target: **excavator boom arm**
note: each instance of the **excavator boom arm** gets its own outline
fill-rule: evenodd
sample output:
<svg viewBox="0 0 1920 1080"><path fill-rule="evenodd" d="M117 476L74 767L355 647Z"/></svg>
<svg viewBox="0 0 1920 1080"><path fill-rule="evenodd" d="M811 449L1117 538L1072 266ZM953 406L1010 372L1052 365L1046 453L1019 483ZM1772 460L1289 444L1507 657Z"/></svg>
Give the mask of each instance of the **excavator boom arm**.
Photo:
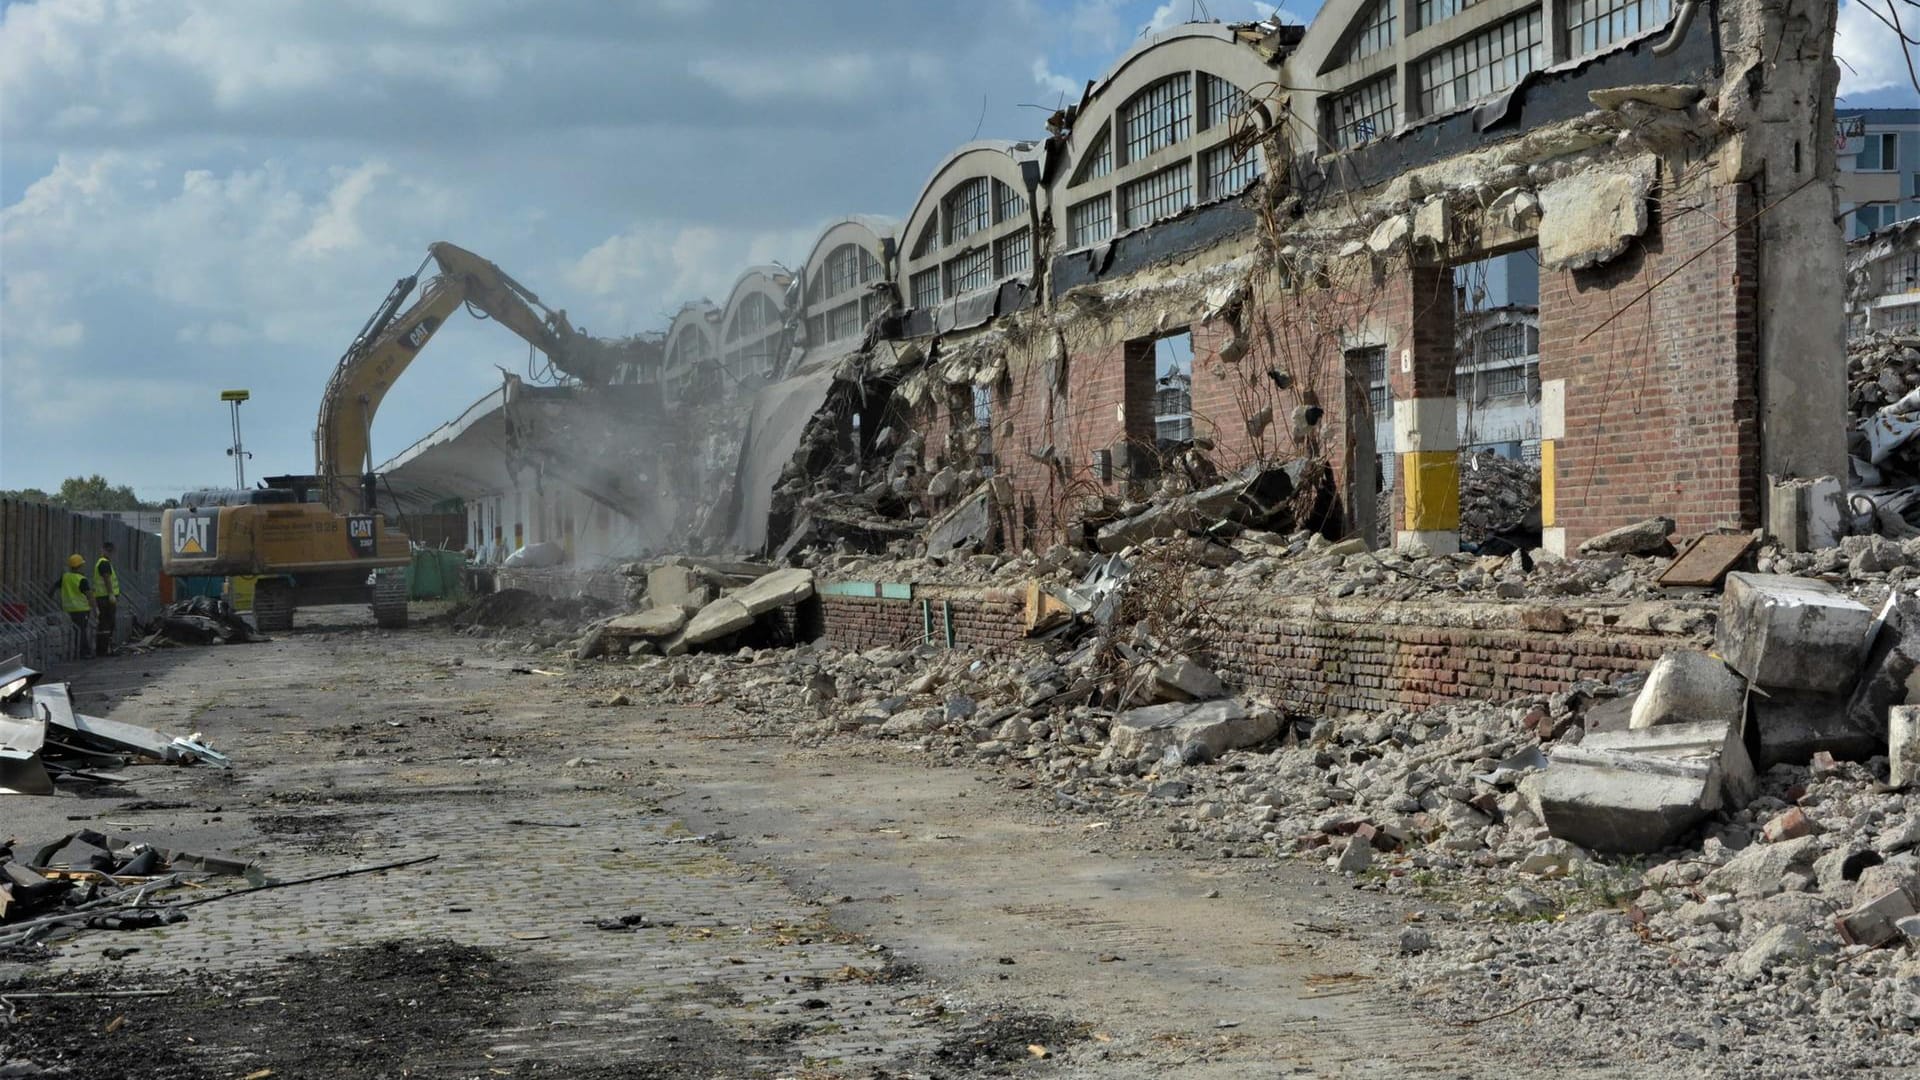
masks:
<svg viewBox="0 0 1920 1080"><path fill-rule="evenodd" d="M465 303L502 324L548 356L559 369L592 381L605 381L600 367L585 362L590 350L575 364L572 355L576 345L587 340L576 332L562 312L548 310L535 295L488 260L447 242L436 242L428 249L439 270L407 310L393 314L412 290L413 278L402 278L337 365L323 396L316 433L316 473L325 483L334 510L369 509L361 495L362 478L371 471L370 434L373 418L388 390L445 321Z"/></svg>

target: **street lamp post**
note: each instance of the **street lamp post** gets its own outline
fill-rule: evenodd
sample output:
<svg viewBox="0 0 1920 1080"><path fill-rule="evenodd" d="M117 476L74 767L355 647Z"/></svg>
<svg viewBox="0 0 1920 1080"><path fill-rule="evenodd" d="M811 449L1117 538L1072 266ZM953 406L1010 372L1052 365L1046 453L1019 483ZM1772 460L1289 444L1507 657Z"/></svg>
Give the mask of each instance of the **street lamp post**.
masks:
<svg viewBox="0 0 1920 1080"><path fill-rule="evenodd" d="M247 389L222 390L221 400L230 404L233 445L226 452L233 459L236 472L236 488L245 489L244 461L249 455L243 449L240 418L240 405L251 398Z"/></svg>

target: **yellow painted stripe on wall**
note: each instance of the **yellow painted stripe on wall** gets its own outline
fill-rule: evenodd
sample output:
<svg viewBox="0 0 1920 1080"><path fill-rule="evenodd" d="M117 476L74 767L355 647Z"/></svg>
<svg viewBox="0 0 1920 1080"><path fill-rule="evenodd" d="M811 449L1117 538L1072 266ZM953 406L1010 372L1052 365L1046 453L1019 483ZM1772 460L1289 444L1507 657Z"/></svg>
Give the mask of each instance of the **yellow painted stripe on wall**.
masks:
<svg viewBox="0 0 1920 1080"><path fill-rule="evenodd" d="M1411 452L1401 455L1402 475L1405 493L1406 528L1411 531L1457 531L1459 526L1459 464L1456 450Z"/></svg>
<svg viewBox="0 0 1920 1080"><path fill-rule="evenodd" d="M1540 470L1542 523L1544 528L1555 526L1556 504L1557 459L1557 445L1555 440L1542 439L1540 446Z"/></svg>

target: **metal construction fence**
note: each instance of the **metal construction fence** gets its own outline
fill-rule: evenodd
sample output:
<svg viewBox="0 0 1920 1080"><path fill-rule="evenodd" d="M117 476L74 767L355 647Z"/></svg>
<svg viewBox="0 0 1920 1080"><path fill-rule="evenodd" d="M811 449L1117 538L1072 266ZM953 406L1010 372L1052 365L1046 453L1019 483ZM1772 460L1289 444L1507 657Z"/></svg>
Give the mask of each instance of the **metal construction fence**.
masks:
<svg viewBox="0 0 1920 1080"><path fill-rule="evenodd" d="M123 636L134 618L150 618L160 609L160 539L157 534L141 531L123 522L20 500L0 500L0 660L19 653L36 668L73 657L79 645L52 589L73 553L87 559L89 573L104 541L114 542L116 549L115 567L121 578L120 625Z"/></svg>

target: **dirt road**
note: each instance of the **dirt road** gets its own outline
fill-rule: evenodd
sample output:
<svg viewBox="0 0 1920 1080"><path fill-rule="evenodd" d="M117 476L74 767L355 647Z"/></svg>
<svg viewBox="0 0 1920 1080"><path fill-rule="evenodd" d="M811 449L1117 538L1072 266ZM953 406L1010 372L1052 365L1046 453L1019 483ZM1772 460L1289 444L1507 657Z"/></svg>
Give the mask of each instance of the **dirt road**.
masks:
<svg viewBox="0 0 1920 1080"><path fill-rule="evenodd" d="M471 642L428 626L393 635L323 620L273 643L115 658L69 670L80 709L204 735L234 757L235 770L134 768L131 784L4 801L5 832L32 843L76 829L255 856L275 879L435 855L432 862L371 876L271 891L195 908L189 921L155 930L89 934L40 963L0 963L0 986L30 990L159 990L153 997L18 998L16 1023L0 1028L0 1059L75 1066L90 1077L395 1076L1146 1076L1521 1076L1538 1064L1430 1021L1382 987L1403 912L1296 865L1254 860L1193 860L1109 823L1059 813L1018 775L933 764L880 747L811 750L747 733L725 706L653 700L603 708L571 679L476 656Z"/></svg>

